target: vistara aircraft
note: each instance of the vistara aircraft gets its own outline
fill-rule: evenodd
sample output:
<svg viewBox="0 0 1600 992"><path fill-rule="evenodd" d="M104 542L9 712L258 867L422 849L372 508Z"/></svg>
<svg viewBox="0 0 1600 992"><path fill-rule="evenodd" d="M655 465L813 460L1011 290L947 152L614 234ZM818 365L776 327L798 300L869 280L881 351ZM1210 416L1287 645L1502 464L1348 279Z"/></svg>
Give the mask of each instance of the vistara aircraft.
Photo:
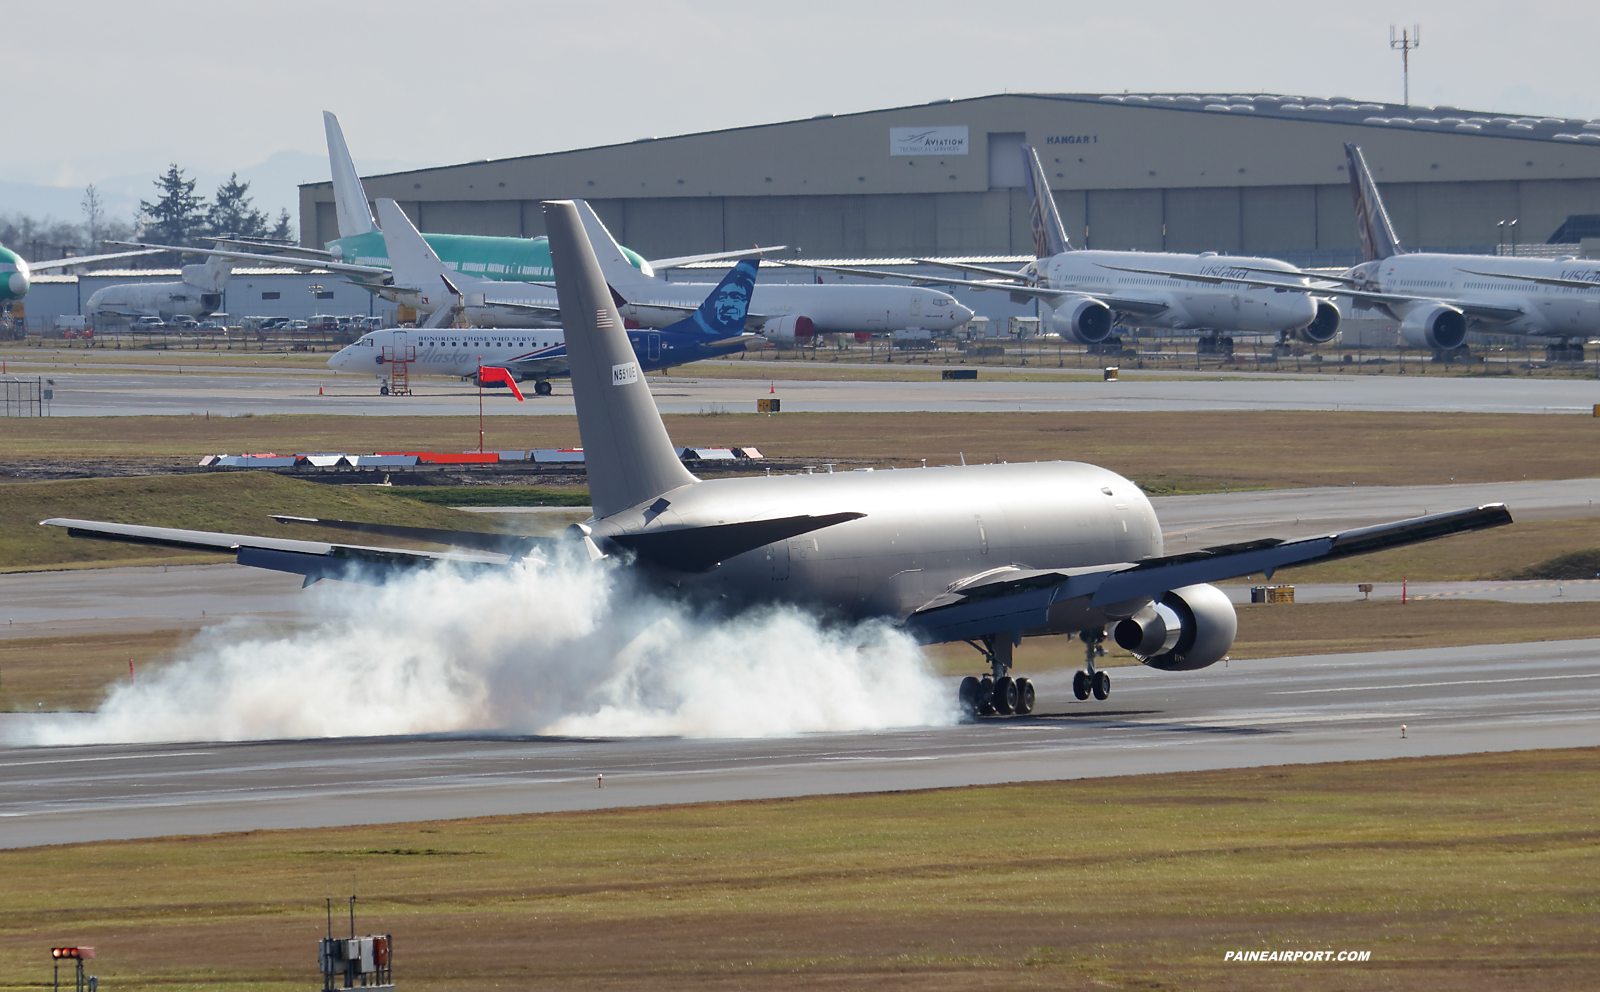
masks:
<svg viewBox="0 0 1600 992"><path fill-rule="evenodd" d="M1022 152L1028 184L1036 259L1016 271L923 258L914 260L931 266L986 275L988 280L970 280L869 270L851 266L832 267L831 271L882 278L910 279L915 283L1007 291L1015 303L1038 300L1043 307L1044 327L1067 340L1088 345L1111 344L1119 327L1220 333L1269 333L1320 345L1333 340L1341 318L1326 289L1318 290L1307 275L1276 259L1220 255L1213 251L1194 254L1074 249L1060 218L1035 149L1024 144Z"/></svg>
<svg viewBox="0 0 1600 992"><path fill-rule="evenodd" d="M1236 633L1236 615L1227 597L1209 582L1384 549L1511 522L1505 506L1492 504L1295 541L1263 540L1168 556L1152 505L1132 482L1103 468L1076 462L958 466L832 474L697 480L677 458L573 202L544 204L595 515L565 537L594 559L619 558L657 582L730 611L766 604L790 604L844 621L886 617L926 642L966 641L978 649L990 670L961 684L960 704L979 714L1028 713L1036 703L1032 683L1010 675L1014 649L1025 636L1075 634L1086 645L1086 666L1075 678L1076 696L1106 698L1111 680L1093 661L1107 631L1148 666L1173 672L1200 669L1225 658ZM551 552L541 539L287 518L339 529L440 542L466 550L434 553L65 519L43 521L80 536L233 552L239 562L306 576L370 581L443 561L504 568Z"/></svg>

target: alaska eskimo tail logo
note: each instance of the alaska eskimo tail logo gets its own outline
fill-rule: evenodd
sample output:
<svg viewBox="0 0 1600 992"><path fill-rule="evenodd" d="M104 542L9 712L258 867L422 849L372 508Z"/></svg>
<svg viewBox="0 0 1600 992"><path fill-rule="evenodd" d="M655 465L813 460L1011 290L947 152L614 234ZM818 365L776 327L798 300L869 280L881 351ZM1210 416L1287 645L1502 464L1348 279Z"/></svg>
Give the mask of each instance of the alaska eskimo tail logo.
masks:
<svg viewBox="0 0 1600 992"><path fill-rule="evenodd" d="M615 365L612 368L612 383L615 387L637 382L639 378L639 367L636 361Z"/></svg>

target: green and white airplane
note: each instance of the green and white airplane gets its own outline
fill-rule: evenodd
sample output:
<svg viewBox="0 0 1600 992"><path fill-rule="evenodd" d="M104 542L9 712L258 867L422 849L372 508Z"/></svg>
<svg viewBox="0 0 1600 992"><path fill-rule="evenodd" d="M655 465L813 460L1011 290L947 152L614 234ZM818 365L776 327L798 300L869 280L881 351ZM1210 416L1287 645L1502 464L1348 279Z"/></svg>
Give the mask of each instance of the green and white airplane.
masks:
<svg viewBox="0 0 1600 992"><path fill-rule="evenodd" d="M166 249L293 268L336 272L388 300L431 313L439 288L401 285L394 279L383 235L374 217L335 114L324 111L324 117L339 233L339 237L321 249L259 243L262 249L275 248L273 253L229 249L170 248ZM553 278L547 239L426 233L422 237L449 269L484 279L520 283L547 283ZM558 323L551 314L515 307L486 305L466 307L466 315L475 327L548 327ZM645 274L696 262L739 259L775 249L767 248L648 260L624 248L632 264ZM669 312L670 321L681 320L683 313ZM552 303L556 296L552 285L545 294ZM164 247L138 244L143 249Z"/></svg>
<svg viewBox="0 0 1600 992"><path fill-rule="evenodd" d="M0 246L0 306L8 311L11 305L25 298L31 285L32 273L39 271L71 267L118 259L155 254L154 250L147 249L98 255L74 257L30 264L10 249Z"/></svg>

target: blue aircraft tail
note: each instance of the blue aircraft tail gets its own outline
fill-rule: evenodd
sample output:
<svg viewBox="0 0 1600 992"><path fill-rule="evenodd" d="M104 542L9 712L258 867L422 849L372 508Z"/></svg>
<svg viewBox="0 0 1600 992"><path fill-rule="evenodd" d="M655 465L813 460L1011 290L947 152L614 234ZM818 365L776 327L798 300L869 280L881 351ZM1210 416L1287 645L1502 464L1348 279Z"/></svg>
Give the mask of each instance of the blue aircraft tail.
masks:
<svg viewBox="0 0 1600 992"><path fill-rule="evenodd" d="M700 306L688 317L664 329L664 332L699 332L715 341L743 335L760 259L744 259L735 265Z"/></svg>

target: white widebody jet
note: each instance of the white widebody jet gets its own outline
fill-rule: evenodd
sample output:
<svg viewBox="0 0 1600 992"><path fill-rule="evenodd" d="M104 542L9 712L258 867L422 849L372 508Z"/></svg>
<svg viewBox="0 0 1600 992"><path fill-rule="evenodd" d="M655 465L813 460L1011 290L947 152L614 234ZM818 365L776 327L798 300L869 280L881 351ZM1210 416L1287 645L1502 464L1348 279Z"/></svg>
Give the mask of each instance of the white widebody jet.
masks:
<svg viewBox="0 0 1600 992"><path fill-rule="evenodd" d="M141 317L157 317L167 321L176 316L204 317L221 309L224 289L231 275L231 259L212 256L203 263L184 265L178 282L116 284L98 289L84 304L84 314L97 322L125 320Z"/></svg>
<svg viewBox="0 0 1600 992"><path fill-rule="evenodd" d="M1404 253L1358 145L1346 144L1346 152L1364 261L1337 278L1337 293L1349 296L1357 309L1376 309L1400 321L1400 336L1405 346L1447 353L1463 347L1467 331L1559 339L1548 350L1553 360L1582 360L1584 342L1600 332L1600 263L1569 257L1550 259L1435 253Z"/></svg>
<svg viewBox="0 0 1600 992"><path fill-rule="evenodd" d="M957 302L949 293L915 287L863 285L859 284L757 283L750 305L751 316L766 337L787 342L805 343L824 333L880 334L905 329L922 329L939 335L952 333L972 319L973 311ZM587 203L579 199L577 204L586 232L598 255L603 274L620 299L618 306L623 318L645 327L660 327L674 322L696 307L714 287L713 283L667 282L631 264L623 250Z"/></svg>
<svg viewBox="0 0 1600 992"><path fill-rule="evenodd" d="M1311 277L1276 259L1220 255L1214 252L1191 254L1073 249L1052 198L1035 149L1023 146L1029 184L1036 258L1018 271L917 258L923 264L989 276L984 281L908 275L850 267L831 267L831 271L882 278L907 278L924 285L957 285L975 289L1008 291L1015 302L1040 301L1046 328L1069 340L1088 345L1112 344L1117 328L1268 334L1319 344L1333 340L1341 317L1333 301L1315 296Z"/></svg>

